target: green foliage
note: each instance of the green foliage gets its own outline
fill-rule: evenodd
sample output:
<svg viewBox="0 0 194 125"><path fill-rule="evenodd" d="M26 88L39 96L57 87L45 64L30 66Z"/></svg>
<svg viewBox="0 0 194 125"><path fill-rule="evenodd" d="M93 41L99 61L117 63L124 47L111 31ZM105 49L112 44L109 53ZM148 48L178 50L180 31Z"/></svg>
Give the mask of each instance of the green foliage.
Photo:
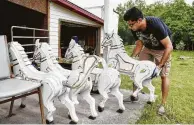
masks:
<svg viewBox="0 0 194 125"><path fill-rule="evenodd" d="M169 2L165 3L162 0L150 5L146 5L145 0L136 0L134 3L133 0L129 0L128 2L123 5L120 4L117 8L117 12L119 12L119 25L118 30L119 34L125 43L132 44L134 44L134 40L132 35L129 29L127 24L123 19L124 12L128 9L134 6L140 8L143 12L145 16L155 16L160 18L168 25L171 30L173 34L172 34L175 48L177 48L176 45L182 45L182 41L185 44L184 49L191 50L193 50L194 45L194 1L192 6L186 4L184 0L173 0Z"/></svg>

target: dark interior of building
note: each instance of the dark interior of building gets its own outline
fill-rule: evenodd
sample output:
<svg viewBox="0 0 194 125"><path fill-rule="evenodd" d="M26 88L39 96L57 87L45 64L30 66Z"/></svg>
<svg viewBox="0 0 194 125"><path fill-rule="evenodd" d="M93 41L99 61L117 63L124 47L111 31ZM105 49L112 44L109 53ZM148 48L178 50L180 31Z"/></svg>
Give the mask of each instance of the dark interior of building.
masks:
<svg viewBox="0 0 194 125"><path fill-rule="evenodd" d="M61 56L64 57L64 55L71 39L73 36L77 36L78 38L78 44L79 44L84 48L85 52L90 53L88 54L93 54L96 49L96 44L98 40L99 36L99 32L97 27L93 27L84 25L71 23L63 22L62 23L61 28L61 32L60 36L61 36L60 40L61 52Z"/></svg>
<svg viewBox="0 0 194 125"><path fill-rule="evenodd" d="M6 0L0 0L0 9L1 7L0 16L1 16L0 21L0 35L6 35L7 37L7 41L10 42L11 40L11 27L14 26L32 27L35 28L43 28L44 24L45 15L36 11L32 10L27 8L13 3ZM33 35L33 31L27 30L19 30L15 29L17 30L13 30L13 35L18 36L31 36ZM31 44L34 42L33 39L29 39L29 38L27 39L14 39L14 41L18 41L19 43L24 44L26 43ZM45 36L45 34L48 35L48 32L44 33L37 32L36 35L37 36ZM31 51L32 47L29 47L27 51Z"/></svg>

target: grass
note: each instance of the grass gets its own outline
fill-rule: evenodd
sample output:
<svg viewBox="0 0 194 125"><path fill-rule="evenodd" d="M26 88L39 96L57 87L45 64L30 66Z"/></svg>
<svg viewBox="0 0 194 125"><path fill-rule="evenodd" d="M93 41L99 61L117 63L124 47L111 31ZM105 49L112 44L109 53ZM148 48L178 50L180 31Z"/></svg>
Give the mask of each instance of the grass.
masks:
<svg viewBox="0 0 194 125"><path fill-rule="evenodd" d="M161 82L160 78L157 78L153 80L153 84L156 88L156 90L155 94L158 95L158 96L155 103L151 105L146 104L141 117L137 122L139 124L194 124L194 71L194 52L190 51L173 51L172 56L172 63L170 75L170 88L166 106L166 115L160 117L157 113L158 105L160 104L161 100ZM128 76L123 75L121 76L122 80L121 88L130 89L132 90L132 81L130 80ZM132 48L129 46L125 47L129 55L132 51ZM183 60L179 59L180 56L193 57L188 59ZM148 92L148 90L144 88L144 91Z"/></svg>

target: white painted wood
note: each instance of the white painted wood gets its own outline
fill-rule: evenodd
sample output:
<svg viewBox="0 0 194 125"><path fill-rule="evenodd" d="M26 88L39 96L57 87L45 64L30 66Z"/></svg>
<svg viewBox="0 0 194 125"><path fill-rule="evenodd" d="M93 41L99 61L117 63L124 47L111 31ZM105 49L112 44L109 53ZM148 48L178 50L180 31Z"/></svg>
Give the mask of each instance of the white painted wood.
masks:
<svg viewBox="0 0 194 125"><path fill-rule="evenodd" d="M101 30L100 38L101 36L100 41L100 45L101 43L100 48L100 54L103 54L103 49L101 45L102 45L102 43L104 36L104 27L105 26L101 27L100 31Z"/></svg>
<svg viewBox="0 0 194 125"><path fill-rule="evenodd" d="M53 36L57 36L58 38L58 32L56 31L50 31L50 35Z"/></svg>
<svg viewBox="0 0 194 125"><path fill-rule="evenodd" d="M52 27L51 26L50 31L57 32L59 31L59 28L57 27Z"/></svg>
<svg viewBox="0 0 194 125"><path fill-rule="evenodd" d="M51 39L50 37L50 44L51 42L51 41L58 41L58 37L52 37ZM56 43L57 42L55 42L55 43Z"/></svg>

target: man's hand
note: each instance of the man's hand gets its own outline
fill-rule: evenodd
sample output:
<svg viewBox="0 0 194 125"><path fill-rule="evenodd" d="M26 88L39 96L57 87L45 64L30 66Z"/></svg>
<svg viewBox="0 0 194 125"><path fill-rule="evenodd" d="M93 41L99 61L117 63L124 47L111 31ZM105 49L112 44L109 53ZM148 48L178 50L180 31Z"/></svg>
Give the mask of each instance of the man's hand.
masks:
<svg viewBox="0 0 194 125"><path fill-rule="evenodd" d="M143 42L141 40L137 40L136 43L136 45L134 49L133 50L131 57L136 57L138 54L139 56L139 54L141 51L143 47Z"/></svg>
<svg viewBox="0 0 194 125"><path fill-rule="evenodd" d="M158 66L156 66L151 77L151 79L159 76L162 69L163 68L161 68Z"/></svg>

